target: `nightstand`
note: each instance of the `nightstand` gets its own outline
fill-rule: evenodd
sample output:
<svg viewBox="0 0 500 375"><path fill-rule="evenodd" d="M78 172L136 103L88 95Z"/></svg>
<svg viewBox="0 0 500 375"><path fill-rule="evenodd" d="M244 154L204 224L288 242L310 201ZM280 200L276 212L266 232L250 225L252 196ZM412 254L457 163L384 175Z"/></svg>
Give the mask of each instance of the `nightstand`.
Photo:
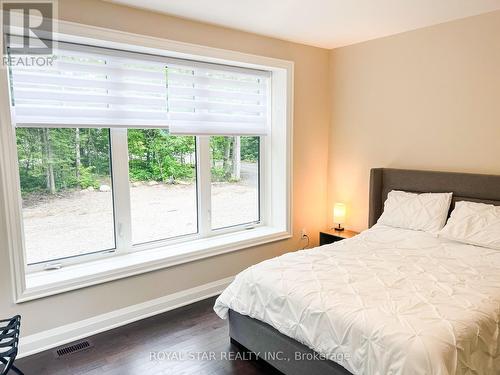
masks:
<svg viewBox="0 0 500 375"><path fill-rule="evenodd" d="M359 234L358 232L348 230L338 231L337 231L333 229L327 229L329 230L324 230L319 232L319 238L320 246L323 245L332 243L346 239L351 238Z"/></svg>

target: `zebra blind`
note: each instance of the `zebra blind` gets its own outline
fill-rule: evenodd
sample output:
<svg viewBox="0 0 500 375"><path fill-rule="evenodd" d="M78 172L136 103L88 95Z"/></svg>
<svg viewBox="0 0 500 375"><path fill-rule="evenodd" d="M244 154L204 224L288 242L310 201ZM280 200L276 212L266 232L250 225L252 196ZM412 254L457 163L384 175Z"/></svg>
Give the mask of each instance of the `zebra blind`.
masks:
<svg viewBox="0 0 500 375"><path fill-rule="evenodd" d="M270 119L269 104L270 73L258 70L116 50L90 46L59 42L54 63L50 66L10 66L13 118L16 127L121 127L168 128L171 134L213 135L266 135Z"/></svg>

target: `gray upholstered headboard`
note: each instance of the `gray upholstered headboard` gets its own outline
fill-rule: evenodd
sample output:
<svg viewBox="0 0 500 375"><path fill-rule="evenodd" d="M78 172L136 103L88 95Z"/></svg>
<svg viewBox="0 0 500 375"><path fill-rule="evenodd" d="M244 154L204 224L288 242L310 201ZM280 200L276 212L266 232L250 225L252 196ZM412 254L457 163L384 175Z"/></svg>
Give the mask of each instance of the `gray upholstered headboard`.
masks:
<svg viewBox="0 0 500 375"><path fill-rule="evenodd" d="M412 170L381 168L371 169L370 181L369 218L369 227L373 226L377 221L383 211L383 206L388 194L392 190L400 190L412 192L453 192L453 201L450 212L453 208L456 201L468 201L481 202L500 206L500 176L496 175L491 175L445 172Z"/></svg>

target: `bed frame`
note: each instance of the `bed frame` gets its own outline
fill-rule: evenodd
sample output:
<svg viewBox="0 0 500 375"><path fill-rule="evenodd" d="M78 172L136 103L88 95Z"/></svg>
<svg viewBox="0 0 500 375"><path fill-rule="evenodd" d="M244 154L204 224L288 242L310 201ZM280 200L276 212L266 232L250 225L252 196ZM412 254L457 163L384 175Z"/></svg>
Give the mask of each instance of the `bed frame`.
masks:
<svg viewBox="0 0 500 375"><path fill-rule="evenodd" d="M392 190L401 190L413 192L454 192L450 213L457 201L471 201L491 204L500 206L500 176L491 175L396 169L377 168L371 170L370 177L369 208L369 227L374 225L382 213L384 204L388 194ZM352 375L349 371L333 361L327 360L295 360L295 353L300 353L302 359L314 355L314 351L302 344L282 334L268 324L230 310L229 315L229 324L231 341L244 350L254 353L278 370L287 375L297 375L301 374L316 375ZM270 353L279 353L273 357Z"/></svg>
<svg viewBox="0 0 500 375"><path fill-rule="evenodd" d="M373 226L377 221L383 211L383 206L388 194L392 190L400 190L412 192L453 192L452 204L450 208L450 214L453 209L457 201L468 201L485 203L500 206L500 175L492 175L446 172L378 168L371 170L370 178L369 213L369 227Z"/></svg>

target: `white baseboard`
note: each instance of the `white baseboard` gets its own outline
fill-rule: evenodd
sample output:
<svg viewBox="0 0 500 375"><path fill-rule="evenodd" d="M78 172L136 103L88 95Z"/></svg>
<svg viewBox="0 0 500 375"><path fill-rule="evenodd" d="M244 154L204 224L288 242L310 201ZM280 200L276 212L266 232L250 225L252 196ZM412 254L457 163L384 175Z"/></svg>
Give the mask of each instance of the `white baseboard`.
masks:
<svg viewBox="0 0 500 375"><path fill-rule="evenodd" d="M20 338L19 351L18 358L24 357L74 341L136 321L190 304L219 294L231 283L234 278L230 277L224 279L209 283L152 300L120 309L80 321Z"/></svg>

